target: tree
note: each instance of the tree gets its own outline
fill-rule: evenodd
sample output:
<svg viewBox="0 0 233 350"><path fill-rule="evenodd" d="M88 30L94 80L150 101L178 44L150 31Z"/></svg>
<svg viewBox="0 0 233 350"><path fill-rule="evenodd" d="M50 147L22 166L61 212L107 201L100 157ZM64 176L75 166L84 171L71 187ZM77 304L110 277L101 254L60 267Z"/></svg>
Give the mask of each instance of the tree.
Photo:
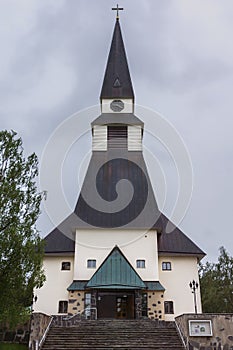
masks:
<svg viewBox="0 0 233 350"><path fill-rule="evenodd" d="M203 312L232 313L233 311L233 258L229 255L224 247L220 247L220 254L217 263L210 263L208 262L204 265L200 264L199 274L200 272L200 280L202 299Z"/></svg>
<svg viewBox="0 0 233 350"><path fill-rule="evenodd" d="M0 134L0 323L13 326L24 320L25 313L29 308L32 303L33 289L41 287L44 281L44 276L42 268L43 242L36 228L36 221L40 212L40 205L42 197L42 193L37 193L36 180L38 173L38 160L34 153L25 159L23 153L22 141L14 131L1 131Z"/></svg>

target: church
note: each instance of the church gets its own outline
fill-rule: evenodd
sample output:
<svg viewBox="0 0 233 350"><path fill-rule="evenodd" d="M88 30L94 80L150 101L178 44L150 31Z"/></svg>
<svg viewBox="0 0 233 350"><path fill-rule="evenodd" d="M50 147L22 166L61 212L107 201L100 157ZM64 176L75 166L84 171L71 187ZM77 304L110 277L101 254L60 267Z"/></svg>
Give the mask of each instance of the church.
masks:
<svg viewBox="0 0 233 350"><path fill-rule="evenodd" d="M122 319L134 319L147 318L170 321L182 313L194 313L194 298L189 285L192 280L199 282L198 271L198 262L204 257L205 253L159 210L148 173L143 154L143 144L144 124L142 119L135 115L135 97L120 25L118 9L100 97L100 107L101 113L98 117L94 116L90 127L92 134L92 155L74 211L45 237L44 271L47 279L42 288L35 291L36 301L33 306L34 312L40 312L50 315L73 315L95 309L97 318ZM202 312L201 305L200 287L196 292L196 304L198 313ZM172 225L172 231L167 233L166 228L168 224Z"/></svg>

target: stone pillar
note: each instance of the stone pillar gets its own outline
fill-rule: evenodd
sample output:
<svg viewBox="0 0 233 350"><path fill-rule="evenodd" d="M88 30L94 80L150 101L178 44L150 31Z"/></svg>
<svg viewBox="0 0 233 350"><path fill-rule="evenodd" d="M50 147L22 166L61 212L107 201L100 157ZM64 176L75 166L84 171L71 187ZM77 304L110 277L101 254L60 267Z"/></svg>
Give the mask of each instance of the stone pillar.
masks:
<svg viewBox="0 0 233 350"><path fill-rule="evenodd" d="M142 298L141 291L137 290L136 292L135 290L135 315L136 319L138 319L142 318Z"/></svg>

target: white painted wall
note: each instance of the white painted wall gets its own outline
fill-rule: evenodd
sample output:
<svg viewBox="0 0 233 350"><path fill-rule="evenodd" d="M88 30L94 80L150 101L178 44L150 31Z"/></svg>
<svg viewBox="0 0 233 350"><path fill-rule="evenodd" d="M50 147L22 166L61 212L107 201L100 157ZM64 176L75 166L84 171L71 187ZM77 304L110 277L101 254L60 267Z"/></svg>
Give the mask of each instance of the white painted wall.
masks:
<svg viewBox="0 0 233 350"><path fill-rule="evenodd" d="M159 256L159 278L160 282L166 290L164 294L164 301L174 301L174 314L172 315L165 314L165 320L168 321L173 320L177 316L184 313L194 313L194 297L190 289L189 285L190 281L194 280L199 283L198 269L197 264L197 258L193 257L163 257ZM167 262L171 262L172 271L162 271L162 261ZM197 311L202 313L200 293L200 288L198 288L197 295Z"/></svg>
<svg viewBox="0 0 233 350"><path fill-rule="evenodd" d="M74 258L69 256L65 257L44 256L44 270L46 277L46 281L41 289L34 290L34 294L38 298L36 304L35 302L32 309L36 312L42 312L48 314L58 314L58 304L59 300L68 300L68 294L67 287L71 284L73 280L74 262ZM71 270L61 270L61 263L64 261L71 262Z"/></svg>
<svg viewBox="0 0 233 350"><path fill-rule="evenodd" d="M120 99L124 104L124 109L120 112L114 112L110 107L111 102L116 99L103 99L101 105L101 112L104 113L133 113L134 111L133 99ZM117 99L118 101L118 98Z"/></svg>
<svg viewBox="0 0 233 350"><path fill-rule="evenodd" d="M158 280L158 267L157 244L157 231L129 230L108 229L102 230L98 230L76 230L75 262L74 279L83 280L89 280L112 250L117 244L123 253L142 279L146 281L153 280ZM94 269L87 268L87 259L96 259L98 268ZM144 259L146 262L146 268L136 268L136 259Z"/></svg>

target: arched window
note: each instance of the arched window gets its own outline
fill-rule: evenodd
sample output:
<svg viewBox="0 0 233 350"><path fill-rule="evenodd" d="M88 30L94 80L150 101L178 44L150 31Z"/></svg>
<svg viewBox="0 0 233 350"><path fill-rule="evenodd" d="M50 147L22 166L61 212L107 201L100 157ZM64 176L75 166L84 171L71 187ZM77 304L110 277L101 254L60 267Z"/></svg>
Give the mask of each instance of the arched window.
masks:
<svg viewBox="0 0 233 350"><path fill-rule="evenodd" d="M166 271L171 271L171 262L162 262L162 269L163 271L168 270Z"/></svg>

